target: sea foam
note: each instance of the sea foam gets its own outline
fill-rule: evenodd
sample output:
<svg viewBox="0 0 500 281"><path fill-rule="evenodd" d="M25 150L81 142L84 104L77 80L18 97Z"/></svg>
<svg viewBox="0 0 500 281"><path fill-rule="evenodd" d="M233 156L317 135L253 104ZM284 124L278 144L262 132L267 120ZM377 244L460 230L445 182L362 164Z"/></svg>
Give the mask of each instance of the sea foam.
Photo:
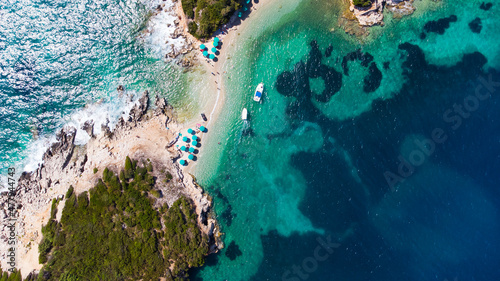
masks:
<svg viewBox="0 0 500 281"><path fill-rule="evenodd" d="M94 120L94 134L98 135L101 131L101 125L108 123L109 128L113 130L120 116L126 118L131 109L137 103L140 93L127 93L127 96L115 97L88 105L84 108L77 111L61 120L60 128L67 126L75 127L77 130L75 141L75 145L84 145L89 141L90 137L85 131L81 129L84 123L90 120ZM168 53L174 50L179 51L186 45L186 41L184 37L172 38L176 27L174 22L177 18L175 11L175 4L171 1L164 1L158 0L146 3L152 9L152 14L147 23L145 30L138 39L143 41L147 49L157 58L162 58ZM48 135L46 136L41 136L37 139L29 143L25 151L25 160L21 163L19 168L28 172L36 170L42 162L43 155L50 145L56 142L56 135ZM162 7L161 12L156 8L160 6Z"/></svg>
<svg viewBox="0 0 500 281"><path fill-rule="evenodd" d="M165 1L157 0L152 2L152 15L148 22L143 34L140 37L151 52L158 58L163 58L168 53L173 51L178 52L186 46L186 39L182 36L174 37L174 33L176 29L175 21L178 17L175 12L175 4L171 1ZM157 7L161 7L161 10L158 10Z"/></svg>
<svg viewBox="0 0 500 281"><path fill-rule="evenodd" d="M81 129L84 123L91 120L94 122L94 134L98 136L101 132L101 126L107 124L110 129L114 129L120 117L126 118L134 105L138 102L139 94L129 94L128 97L123 96L113 98L108 101L103 101L88 105L84 108L76 111L62 120L59 128L68 127L73 127L77 129L75 140L75 145L84 145L90 140L90 136L85 131ZM36 170L43 161L43 155L50 146L57 141L56 137L53 133L52 135L42 136L28 144L26 151L27 156L24 162L23 170L29 172Z"/></svg>

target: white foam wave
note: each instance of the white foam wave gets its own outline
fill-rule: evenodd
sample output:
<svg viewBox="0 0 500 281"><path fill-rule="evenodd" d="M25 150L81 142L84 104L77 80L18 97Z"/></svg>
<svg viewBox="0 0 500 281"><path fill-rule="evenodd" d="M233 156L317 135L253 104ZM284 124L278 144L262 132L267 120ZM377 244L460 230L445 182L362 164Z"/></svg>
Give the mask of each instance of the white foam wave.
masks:
<svg viewBox="0 0 500 281"><path fill-rule="evenodd" d="M97 103L88 105L84 108L76 111L64 119L61 123L60 128L67 126L71 126L77 129L75 140L75 145L84 145L90 140L90 136L82 128L83 124L87 121L93 120L94 124L94 134L97 135L101 133L101 125L108 124L110 129L114 129L120 117L127 118L130 111L137 102L140 95L129 95L111 98L107 101L102 100ZM27 147L26 152L27 156L24 161L23 170L28 172L36 170L42 162L43 155L50 146L57 141L55 134L47 136L42 136L36 140L32 141Z"/></svg>
<svg viewBox="0 0 500 281"><path fill-rule="evenodd" d="M131 109L137 102L140 94L128 93L127 95L110 97L108 100L103 100L97 103L87 105L85 108L76 111L72 114L64 118L61 121L58 131L65 126L71 126L77 129L75 141L75 145L83 145L87 143L90 137L81 127L87 120L94 120L94 134L98 135L101 131L101 125L109 121L108 125L112 130L121 116L126 118ZM173 38L174 32L176 28L175 21L177 17L174 10L175 6L174 2L170 0L155 0L153 1L144 1L144 4L150 7L153 13L147 24L145 31L138 39L143 41L148 49L150 49L154 56L162 58L174 48L177 52L186 46L187 43L184 37ZM43 155L52 144L56 142L56 137L54 133L51 135L40 136L35 140L31 141L23 153L25 155L24 160L19 163L16 168L17 172L25 171L30 172L36 170L42 162ZM6 183L6 178L0 176L0 183ZM161 11L156 8L161 5ZM5 189L0 186L0 190Z"/></svg>
<svg viewBox="0 0 500 281"><path fill-rule="evenodd" d="M174 38L174 33L176 28L175 21L178 18L175 12L175 4L170 0L165 1L157 0L153 2L154 7L161 7L161 11L154 8L153 14L148 22L144 32L140 38L144 41L148 49L150 49L155 56L159 58L164 58L166 54L171 52L174 50L178 52L185 47L187 43L185 38L181 36Z"/></svg>

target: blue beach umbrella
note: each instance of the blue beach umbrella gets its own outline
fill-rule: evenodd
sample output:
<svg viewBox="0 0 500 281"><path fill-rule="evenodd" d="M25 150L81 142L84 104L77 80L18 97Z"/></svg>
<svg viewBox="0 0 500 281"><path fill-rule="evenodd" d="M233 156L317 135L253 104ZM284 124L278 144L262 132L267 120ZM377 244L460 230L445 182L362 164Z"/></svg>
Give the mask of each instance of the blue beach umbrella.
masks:
<svg viewBox="0 0 500 281"><path fill-rule="evenodd" d="M208 56L208 51L204 51L203 54L203 56L206 56L204 57Z"/></svg>
<svg viewBox="0 0 500 281"><path fill-rule="evenodd" d="M214 47L217 47L219 43L219 42L214 41L213 44Z"/></svg>
<svg viewBox="0 0 500 281"><path fill-rule="evenodd" d="M187 143L191 142L190 141L187 137L183 137L183 141Z"/></svg>
<svg viewBox="0 0 500 281"><path fill-rule="evenodd" d="M179 161L180 165L185 166L186 165L186 161L182 159Z"/></svg>
<svg viewBox="0 0 500 281"><path fill-rule="evenodd" d="M193 146L197 146L198 144L198 142L197 141L193 141L192 144Z"/></svg>
<svg viewBox="0 0 500 281"><path fill-rule="evenodd" d="M205 132L206 130L207 129L203 126L199 126L201 127L199 128L201 132Z"/></svg>
<svg viewBox="0 0 500 281"><path fill-rule="evenodd" d="M192 132L194 131L190 128L188 128L187 132L190 134L194 133Z"/></svg>
<svg viewBox="0 0 500 281"><path fill-rule="evenodd" d="M214 37L214 42L219 42L219 38L218 37Z"/></svg>
<svg viewBox="0 0 500 281"><path fill-rule="evenodd" d="M193 135L192 139L194 140L198 140L198 137L195 135Z"/></svg>
<svg viewBox="0 0 500 281"><path fill-rule="evenodd" d="M190 153L194 153L195 149L194 147L190 147L189 150Z"/></svg>
<svg viewBox="0 0 500 281"><path fill-rule="evenodd" d="M214 47L212 47L211 51L214 53L218 52L216 51L218 50Z"/></svg>
<svg viewBox="0 0 500 281"><path fill-rule="evenodd" d="M213 60L215 57L215 55L214 54L210 54L209 57L209 58Z"/></svg>
<svg viewBox="0 0 500 281"><path fill-rule="evenodd" d="M200 47L201 50L203 50L207 47L203 44L201 44Z"/></svg>
<svg viewBox="0 0 500 281"><path fill-rule="evenodd" d="M194 155L190 154L188 157L189 160L193 160L194 159Z"/></svg>
<svg viewBox="0 0 500 281"><path fill-rule="evenodd" d="M186 151L186 147L184 146L183 145L180 149L182 150L180 151Z"/></svg>

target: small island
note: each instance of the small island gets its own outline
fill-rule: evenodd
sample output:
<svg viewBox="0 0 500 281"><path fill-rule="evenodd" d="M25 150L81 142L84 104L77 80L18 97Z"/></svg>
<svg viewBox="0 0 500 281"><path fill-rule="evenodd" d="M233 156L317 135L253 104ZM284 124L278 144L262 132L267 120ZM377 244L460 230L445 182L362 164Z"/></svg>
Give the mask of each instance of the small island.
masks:
<svg viewBox="0 0 500 281"><path fill-rule="evenodd" d="M393 13L395 18L400 18L403 16L411 14L414 12L415 8L413 5L413 0L350 0L350 5L349 9L359 23L360 26L384 25L383 18L384 20L383 11L384 7L388 9Z"/></svg>

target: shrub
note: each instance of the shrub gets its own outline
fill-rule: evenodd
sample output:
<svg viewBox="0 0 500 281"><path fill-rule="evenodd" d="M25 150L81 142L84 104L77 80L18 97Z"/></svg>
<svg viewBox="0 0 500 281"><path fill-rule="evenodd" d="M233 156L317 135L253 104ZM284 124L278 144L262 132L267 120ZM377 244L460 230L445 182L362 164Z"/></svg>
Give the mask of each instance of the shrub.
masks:
<svg viewBox="0 0 500 281"><path fill-rule="evenodd" d="M370 7L372 4L372 2L368 0L353 0L353 4L358 7Z"/></svg>
<svg viewBox="0 0 500 281"><path fill-rule="evenodd" d="M65 198L68 199L73 194L74 190L73 186L71 184L70 186L66 193Z"/></svg>
<svg viewBox="0 0 500 281"><path fill-rule="evenodd" d="M0 267L0 281L22 281L22 275L20 270L15 269L9 276L9 272L7 271L3 271ZM24 279L28 281L30 280L26 279Z"/></svg>
<svg viewBox="0 0 500 281"><path fill-rule="evenodd" d="M208 38L222 25L228 22L233 13L241 7L239 1L235 0L182 0L182 7L187 17L197 21L188 23L188 31L194 36L198 38ZM196 7L196 13L193 11Z"/></svg>
<svg viewBox="0 0 500 281"><path fill-rule="evenodd" d="M147 167L140 167L128 157L125 164L132 173L129 179L125 179L128 183L123 182L126 169L120 173L121 180L107 168L103 171L103 178L87 193L75 194L72 187L68 188L67 198L60 222L55 221L55 216L42 228L43 238L39 246L39 262L44 264L37 281L67 280L157 280L168 271L169 263L168 259L176 260L172 280L185 280L189 267L202 265L208 250L208 239L198 228L196 215L193 211L194 207L191 202L184 198L178 199L169 210L165 204L158 210L153 207L153 199L147 196L147 192L156 197L161 197L160 190L154 189L155 181Z"/></svg>
<svg viewBox="0 0 500 281"><path fill-rule="evenodd" d="M98 172L98 168L94 168L93 171L94 175L95 174Z"/></svg>
<svg viewBox="0 0 500 281"><path fill-rule="evenodd" d="M198 26L196 22L192 21L190 23L189 21L188 28L188 32L191 34L196 34L197 30L198 30Z"/></svg>
<svg viewBox="0 0 500 281"><path fill-rule="evenodd" d="M161 192L158 190L152 190L151 193L151 195L155 197L156 198L160 198L161 196Z"/></svg>
<svg viewBox="0 0 500 281"><path fill-rule="evenodd" d="M183 10L186 15L187 18L193 19L194 17L194 9L196 4L196 0L182 0L182 2L181 2Z"/></svg>
<svg viewBox="0 0 500 281"><path fill-rule="evenodd" d="M171 173L167 171L165 174L166 180L169 181L173 179L173 177Z"/></svg>
<svg viewBox="0 0 500 281"><path fill-rule="evenodd" d="M55 219L56 218L57 210L58 200L54 198L52 201L51 210L51 219Z"/></svg>
<svg viewBox="0 0 500 281"><path fill-rule="evenodd" d="M125 165L124 170L126 180L127 179L129 179L133 177L133 165L131 159L127 156L125 161Z"/></svg>

